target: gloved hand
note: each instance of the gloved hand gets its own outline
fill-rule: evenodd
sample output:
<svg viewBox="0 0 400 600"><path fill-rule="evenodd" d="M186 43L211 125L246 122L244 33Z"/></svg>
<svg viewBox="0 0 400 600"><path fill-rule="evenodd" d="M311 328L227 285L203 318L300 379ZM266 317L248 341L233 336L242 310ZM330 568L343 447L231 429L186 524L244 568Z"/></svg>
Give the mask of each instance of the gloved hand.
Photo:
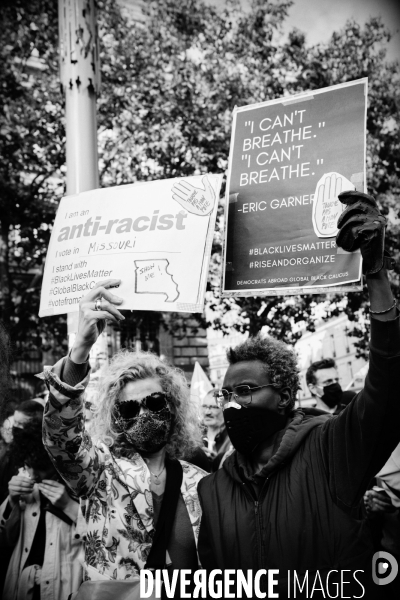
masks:
<svg viewBox="0 0 400 600"><path fill-rule="evenodd" d="M376 201L369 195L356 191L344 191L338 195L338 199L348 207L340 216L337 225L339 231L336 237L336 242L338 246L349 252L361 249L363 260L363 274L375 274L383 268L393 268L392 259L384 254L385 230L388 221L380 212Z"/></svg>

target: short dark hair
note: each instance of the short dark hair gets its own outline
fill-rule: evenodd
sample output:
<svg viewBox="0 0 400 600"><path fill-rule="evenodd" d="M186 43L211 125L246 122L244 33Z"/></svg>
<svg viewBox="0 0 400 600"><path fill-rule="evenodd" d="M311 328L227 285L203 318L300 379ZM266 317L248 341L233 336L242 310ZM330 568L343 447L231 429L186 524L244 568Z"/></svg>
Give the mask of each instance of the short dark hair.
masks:
<svg viewBox="0 0 400 600"><path fill-rule="evenodd" d="M315 385L317 383L317 379L315 375L316 371L324 369L333 368L337 368L336 364L333 358L327 358L312 363L307 370L306 375L306 383Z"/></svg>
<svg viewBox="0 0 400 600"><path fill-rule="evenodd" d="M287 410L292 410L294 406L297 392L300 387L299 370L296 356L294 351L284 343L271 337L259 334L249 338L234 348L230 348L227 352L227 356L228 360L231 365L236 363L245 361L258 360L264 363L266 372L271 380L271 383L275 383L283 387L289 387L292 393L291 402Z"/></svg>
<svg viewBox="0 0 400 600"><path fill-rule="evenodd" d="M10 445L9 450L18 466L22 466L25 464L35 470L48 470L52 465L50 458L43 444L42 437L42 430L41 423L34 421L25 425L24 428L14 428L13 432L14 438Z"/></svg>
<svg viewBox="0 0 400 600"><path fill-rule="evenodd" d="M31 418L40 417L40 419L43 415L44 409L43 405L39 402L34 400L26 400L21 403L15 407L15 410L23 413Z"/></svg>

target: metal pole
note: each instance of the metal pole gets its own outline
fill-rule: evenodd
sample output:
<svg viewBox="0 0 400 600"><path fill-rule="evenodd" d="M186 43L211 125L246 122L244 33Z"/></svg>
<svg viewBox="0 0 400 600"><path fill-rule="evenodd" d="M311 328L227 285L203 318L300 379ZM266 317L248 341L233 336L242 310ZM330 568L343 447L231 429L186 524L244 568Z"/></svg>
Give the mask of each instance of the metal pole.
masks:
<svg viewBox="0 0 400 600"><path fill-rule="evenodd" d="M67 175L67 195L76 194L99 187L97 140L96 97L100 89L100 72L95 0L58 0L60 52L60 79L66 102L66 153ZM68 314L68 335L70 341L77 328L77 313Z"/></svg>

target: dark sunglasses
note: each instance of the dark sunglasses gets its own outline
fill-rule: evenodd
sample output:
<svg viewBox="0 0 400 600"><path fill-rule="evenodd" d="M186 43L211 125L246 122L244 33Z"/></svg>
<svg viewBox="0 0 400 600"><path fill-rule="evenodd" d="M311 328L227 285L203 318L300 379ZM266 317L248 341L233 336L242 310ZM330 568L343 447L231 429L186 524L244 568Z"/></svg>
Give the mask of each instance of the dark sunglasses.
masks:
<svg viewBox="0 0 400 600"><path fill-rule="evenodd" d="M156 392L145 397L139 401L135 400L131 400L119 403L115 405L115 409L118 415L124 420L131 420L139 415L141 406L154 413L157 413L169 407L169 402L166 394L160 392Z"/></svg>

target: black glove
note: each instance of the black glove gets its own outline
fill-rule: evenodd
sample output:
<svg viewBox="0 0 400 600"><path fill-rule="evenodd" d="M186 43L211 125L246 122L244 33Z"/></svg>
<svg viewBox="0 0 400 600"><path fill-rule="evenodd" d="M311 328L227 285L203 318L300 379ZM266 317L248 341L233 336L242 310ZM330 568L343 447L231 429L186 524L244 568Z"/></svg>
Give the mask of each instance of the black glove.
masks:
<svg viewBox="0 0 400 600"><path fill-rule="evenodd" d="M392 259L384 253L385 231L387 220L380 212L376 201L369 195L356 191L346 191L339 194L338 199L348 207L340 216L337 224L339 231L336 237L336 242L338 246L349 252L361 249L363 260L363 273L368 274L376 273L384 267L390 269L394 267Z"/></svg>

